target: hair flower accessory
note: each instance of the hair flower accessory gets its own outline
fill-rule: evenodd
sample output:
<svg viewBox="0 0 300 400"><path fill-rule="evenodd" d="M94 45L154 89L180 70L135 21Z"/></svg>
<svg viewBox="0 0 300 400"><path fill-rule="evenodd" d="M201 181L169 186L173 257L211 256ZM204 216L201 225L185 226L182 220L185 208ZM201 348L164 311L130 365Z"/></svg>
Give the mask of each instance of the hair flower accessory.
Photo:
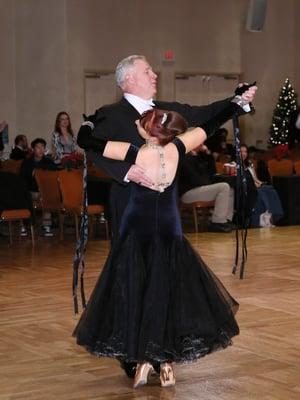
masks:
<svg viewBox="0 0 300 400"><path fill-rule="evenodd" d="M167 113L164 113L162 117L161 123L162 125L166 122L167 118Z"/></svg>

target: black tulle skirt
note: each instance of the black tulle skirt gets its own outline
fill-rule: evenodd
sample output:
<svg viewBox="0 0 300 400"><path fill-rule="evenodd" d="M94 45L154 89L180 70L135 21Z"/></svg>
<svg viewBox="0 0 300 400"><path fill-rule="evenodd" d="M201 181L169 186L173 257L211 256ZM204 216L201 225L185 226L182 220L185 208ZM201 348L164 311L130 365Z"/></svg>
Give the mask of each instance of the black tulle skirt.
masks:
<svg viewBox="0 0 300 400"><path fill-rule="evenodd" d="M77 343L83 346L90 352L98 356L114 357L126 362L140 362L144 361L157 362L190 362L216 350L224 348L231 344L231 338L240 332L234 316L238 308L238 304L230 295L219 280L205 264L185 238L177 237L167 243L157 239L142 247L136 237L131 234L126 239L116 243L110 252L106 263L87 305L73 334L77 339Z"/></svg>

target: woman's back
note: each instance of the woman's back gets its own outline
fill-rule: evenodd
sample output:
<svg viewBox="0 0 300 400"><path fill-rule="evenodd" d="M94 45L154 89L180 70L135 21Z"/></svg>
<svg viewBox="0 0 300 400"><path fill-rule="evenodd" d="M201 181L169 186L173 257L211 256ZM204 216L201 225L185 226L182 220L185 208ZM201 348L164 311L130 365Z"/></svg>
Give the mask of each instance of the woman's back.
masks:
<svg viewBox="0 0 300 400"><path fill-rule="evenodd" d="M130 231L134 233L138 240L147 243L155 236L161 239L170 239L170 237L181 236L182 234L180 218L177 203L178 198L177 191L177 172L185 153L185 147L181 139L175 138L172 142L163 147L159 146L146 146L140 149L137 154L136 163L144 168L149 177L153 180L154 185L151 189L132 183L130 200L126 208L122 218L120 231L121 237Z"/></svg>
<svg viewBox="0 0 300 400"><path fill-rule="evenodd" d="M154 144L148 144L142 147L137 154L136 163L138 165L144 169L147 176L152 180L154 184L152 189L158 191L162 191L169 186L174 180L178 167L179 156L177 148L175 144L172 141L165 146L161 146Z"/></svg>

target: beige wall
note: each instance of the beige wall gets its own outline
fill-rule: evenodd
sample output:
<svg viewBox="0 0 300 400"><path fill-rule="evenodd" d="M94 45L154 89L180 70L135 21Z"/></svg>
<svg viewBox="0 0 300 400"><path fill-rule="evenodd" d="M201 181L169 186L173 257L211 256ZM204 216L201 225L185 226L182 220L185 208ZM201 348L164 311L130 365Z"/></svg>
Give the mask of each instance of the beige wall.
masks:
<svg viewBox="0 0 300 400"><path fill-rule="evenodd" d="M16 123L17 131L26 133L30 139L38 136L48 138L53 130L54 120L57 111L68 107L67 95L68 91L67 80L67 55L65 13L64 1L58 0L45 1L29 0L17 0L15 14L15 42L16 54L15 58L16 64L16 109L17 116Z"/></svg>
<svg viewBox="0 0 300 400"><path fill-rule="evenodd" d="M0 80L0 86L1 90L0 99L0 121L5 120L9 123L9 131L10 137L13 137L16 129L16 102L15 79L15 51L14 28L14 8L11 0L0 0L0 51L1 57Z"/></svg>
<svg viewBox="0 0 300 400"><path fill-rule="evenodd" d="M285 76L290 76L300 90L300 78L296 71L300 71L299 40L300 27L295 25L295 15L299 15L299 2L295 0L269 0L265 28L262 33L249 33L244 30L248 0L155 0L149 1L133 0L0 0L0 50L3 57L0 79L2 94L0 101L0 118L9 120L12 134L26 132L31 139L39 135L49 140L56 113L63 109L70 112L75 130L78 128L84 108L84 70L113 70L119 59L131 53L144 53L161 77L160 98L171 101L174 93L173 77L175 72L206 72L243 73L246 80L257 80L260 88L256 103L257 112L254 117L247 117L243 123L246 141L254 144L257 138L268 137L268 128L279 90ZM161 60L165 49L173 49L175 53L175 64L166 66Z"/></svg>
<svg viewBox="0 0 300 400"><path fill-rule="evenodd" d="M246 81L250 81L257 80L259 89L255 103L256 111L255 115L246 119L246 132L243 138L250 144L255 144L257 139L263 139L266 145L269 137L269 128L271 124L273 112L276 105L280 89L286 77L289 77L293 85L296 86L295 54L298 50L296 46L295 33L295 0L268 0L267 14L265 24L263 31L257 33L247 32L242 26L241 39L241 52L243 76ZM247 5L245 2L245 14L246 16Z"/></svg>
<svg viewBox="0 0 300 400"><path fill-rule="evenodd" d="M217 0L206 1L192 0L154 0L150 1L132 0L121 1L117 0L104 1L88 0L69 0L67 4L68 26L69 74L70 100L70 110L77 125L79 121L78 110L83 109L84 102L83 77L84 69L112 70L120 59L130 54L145 54L156 71L160 72L160 97L166 100L172 100L174 93L174 71L240 72L240 32L239 18L240 10L236 0L228 0L224 3ZM174 65L164 65L162 61L163 52L168 49L174 49L176 60ZM225 25L223 21L230 22Z"/></svg>
<svg viewBox="0 0 300 400"><path fill-rule="evenodd" d="M295 1L295 10L294 14L295 22L294 20L295 26L295 50L294 48L295 56L295 69L294 67L295 75L295 85L298 95L298 101L300 106L300 25L299 21L300 11L300 1L296 0Z"/></svg>

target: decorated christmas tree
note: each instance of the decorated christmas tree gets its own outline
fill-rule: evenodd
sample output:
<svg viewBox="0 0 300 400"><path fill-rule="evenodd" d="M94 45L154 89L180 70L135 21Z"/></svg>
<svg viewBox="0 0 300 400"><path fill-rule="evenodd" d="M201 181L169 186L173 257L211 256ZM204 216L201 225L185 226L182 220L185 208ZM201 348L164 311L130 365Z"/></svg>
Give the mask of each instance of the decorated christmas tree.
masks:
<svg viewBox="0 0 300 400"><path fill-rule="evenodd" d="M297 108L296 94L288 78L287 77L280 92L278 102L274 111L273 116L272 124L270 128L270 144L274 146L282 144L287 144L289 141L290 125L291 115Z"/></svg>

